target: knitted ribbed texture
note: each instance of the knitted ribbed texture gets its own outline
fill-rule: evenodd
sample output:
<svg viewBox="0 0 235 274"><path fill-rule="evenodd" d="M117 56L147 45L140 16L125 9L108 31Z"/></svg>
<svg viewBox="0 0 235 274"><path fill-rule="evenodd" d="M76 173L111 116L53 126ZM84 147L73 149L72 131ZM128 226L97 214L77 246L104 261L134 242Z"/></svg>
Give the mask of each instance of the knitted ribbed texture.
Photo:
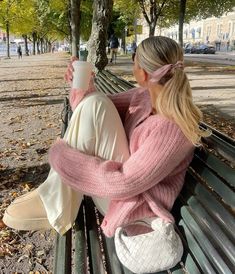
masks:
<svg viewBox="0 0 235 274"><path fill-rule="evenodd" d="M72 111L74 111L76 107L85 96L90 93L94 91L95 91L94 80L94 79L92 76L91 78L88 89L86 90L71 88L71 90L69 96L69 100Z"/></svg>
<svg viewBox="0 0 235 274"><path fill-rule="evenodd" d="M151 106L148 92L142 89L135 89L125 116L125 129L129 140L131 157L124 163L120 163L110 160L103 160L97 157L87 155L77 150L70 147L62 140L56 142L50 150L49 157L49 161L54 169L61 175L63 182L69 185L73 188L86 194L101 197L108 197L112 199L109 209L103 221L102 228L107 236L113 236L117 227L143 217L147 217L158 216L168 221L174 221L173 217L170 212L172 206L182 187L186 170L192 158L193 150L193 146L186 138L178 126L173 122L159 115L151 115ZM116 102L114 102L118 109L124 109L120 103L122 99L122 94L115 98Z"/></svg>

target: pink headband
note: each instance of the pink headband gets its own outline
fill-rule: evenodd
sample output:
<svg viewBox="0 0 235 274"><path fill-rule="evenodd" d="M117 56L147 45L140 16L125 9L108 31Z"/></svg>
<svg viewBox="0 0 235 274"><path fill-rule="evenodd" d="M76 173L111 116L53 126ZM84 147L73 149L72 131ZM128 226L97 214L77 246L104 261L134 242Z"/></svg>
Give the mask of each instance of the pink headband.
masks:
<svg viewBox="0 0 235 274"><path fill-rule="evenodd" d="M183 61L176 61L178 62L174 64L170 64L164 65L151 74L151 77L150 82L153 83L158 83L162 78L164 76L172 70L172 69L177 68L181 68L183 71L184 67Z"/></svg>

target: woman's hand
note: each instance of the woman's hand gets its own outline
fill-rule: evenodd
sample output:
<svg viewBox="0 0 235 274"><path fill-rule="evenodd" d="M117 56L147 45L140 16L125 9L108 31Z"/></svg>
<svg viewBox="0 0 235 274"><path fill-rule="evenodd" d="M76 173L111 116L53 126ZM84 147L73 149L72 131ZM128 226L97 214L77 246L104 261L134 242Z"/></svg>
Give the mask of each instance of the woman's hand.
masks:
<svg viewBox="0 0 235 274"><path fill-rule="evenodd" d="M66 74L65 72L64 78L66 82L70 84L70 86L72 85L73 77L73 72L74 70L72 64L75 60L79 60L76 56L72 56L70 61L67 67Z"/></svg>
<svg viewBox="0 0 235 274"><path fill-rule="evenodd" d="M93 72L92 72L90 81L89 86L87 90L83 90L74 88L72 88L73 76L74 69L72 64L73 64L74 61L79 60L77 57L73 56L70 61L67 67L67 69L64 78L66 81L71 87L69 98L70 105L73 111L74 111L76 107L80 102L87 94L92 92L95 91L95 87L94 82L95 73Z"/></svg>

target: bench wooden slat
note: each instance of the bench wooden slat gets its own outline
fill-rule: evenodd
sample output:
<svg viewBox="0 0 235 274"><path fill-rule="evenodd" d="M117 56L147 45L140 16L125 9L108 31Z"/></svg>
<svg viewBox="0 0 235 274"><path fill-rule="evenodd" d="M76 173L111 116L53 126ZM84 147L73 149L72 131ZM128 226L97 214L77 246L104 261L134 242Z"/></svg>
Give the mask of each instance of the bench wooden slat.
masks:
<svg viewBox="0 0 235 274"><path fill-rule="evenodd" d="M235 228L234 230L235 225L234 218L230 212L224 208L220 202L205 187L198 182L196 178L189 174L186 178L187 181L190 181L190 184L186 184L182 191L180 195L181 199L186 201L197 218L200 219L200 223L198 223L206 233L206 236L212 243L216 248L220 254L228 263L228 265L230 261L230 269L235 263L235 250L234 245L235 239L234 234Z"/></svg>
<svg viewBox="0 0 235 274"><path fill-rule="evenodd" d="M211 274L216 273L209 261L208 259L202 251L200 247L188 227L185 223L183 219L179 222L179 228L182 234L184 234L185 237L189 246L191 247L190 250L195 262L200 266L200 272L203 273L209 273Z"/></svg>
<svg viewBox="0 0 235 274"><path fill-rule="evenodd" d="M224 134L215 129L204 123L199 124L202 128L211 130L212 134L209 138L204 138L203 141L216 151L222 156L226 159L233 163L235 166L235 140Z"/></svg>
<svg viewBox="0 0 235 274"><path fill-rule="evenodd" d="M115 94L119 92L119 88L117 87L114 88L110 83L105 82L102 78L101 76L99 79L99 83L100 81L104 87L103 89L105 92L105 94ZM98 88L99 90L99 87Z"/></svg>
<svg viewBox="0 0 235 274"><path fill-rule="evenodd" d="M181 215L183 216L182 212L182 208L187 208L188 212L192 212L187 215L187 218L182 218L184 219L184 223L188 226L192 233L195 240L200 243L205 238L206 240L209 239L209 243L213 246L214 250L218 251L218 256L213 255L217 261L220 256L225 261L229 268L232 269L234 264L234 245L227 233L227 230L222 229L217 222L209 215L211 214L210 209L204 208L200 203L189 191L185 193L185 189L180 193L180 197L177 201L177 207L181 207ZM196 220L198 235L192 230L191 225L192 227L192 219ZM210 249L204 248L200 247L205 254L212 251ZM190 248L192 248L192 244L186 239ZM184 255L182 259L183 263L185 259ZM185 247L185 252L187 252L187 247ZM193 185L189 185L188 188ZM193 246L193 250L196 248ZM193 271L188 273L194 273ZM185 241L184 238L183 236L183 241ZM187 266L185 263L186 268L187 270ZM207 209L209 213L205 210ZM187 205L184 204L187 203Z"/></svg>
<svg viewBox="0 0 235 274"><path fill-rule="evenodd" d="M59 274L71 274L71 230L69 230L65 235L61 236L58 234L57 233L56 244L56 252L55 250L56 257L54 261L54 273Z"/></svg>
<svg viewBox="0 0 235 274"><path fill-rule="evenodd" d="M178 269L173 271L171 269L170 273L175 274L185 274L185 271L182 269ZM157 273L156 272L156 274L157 274Z"/></svg>
<svg viewBox="0 0 235 274"><path fill-rule="evenodd" d="M106 78L105 78L106 80L108 76L110 78L112 82L116 83L117 85L122 87L123 91L124 90L130 89L134 87L134 85L122 78L117 78L112 72L108 71L106 71L104 70L101 75L103 74Z"/></svg>
<svg viewBox="0 0 235 274"><path fill-rule="evenodd" d="M107 87L109 92L112 93L119 93L123 91L127 91L125 90L127 89L118 83L111 80L107 81L106 82L105 75L101 74L100 74L100 79L99 79L101 82L106 84L106 88Z"/></svg>
<svg viewBox="0 0 235 274"><path fill-rule="evenodd" d="M234 169L223 162L217 157L211 153L208 153L210 152L203 150L199 150L201 151L196 150L195 155L203 161L203 163L207 165L213 172L217 174L226 181L232 186L235 187L235 174Z"/></svg>
<svg viewBox="0 0 235 274"><path fill-rule="evenodd" d="M53 269L56 274L67 274L71 273L71 230L69 230L65 235L61 236L57 233L56 238L55 253L56 255L54 259L54 265ZM63 137L67 128L68 124L68 98L66 97L64 101L64 108L62 112L61 118L63 122L62 124L61 133L61 137Z"/></svg>
<svg viewBox="0 0 235 274"><path fill-rule="evenodd" d="M210 137L205 140L205 144L206 143L223 157L235 165L235 159L234 146L226 143L221 139L216 136L212 135Z"/></svg>
<svg viewBox="0 0 235 274"><path fill-rule="evenodd" d="M201 250L208 259L209 260L211 265L212 265L222 274L233 274L227 265L220 256L216 249L215 248L206 236L205 233L204 228L197 223L200 222L195 215L189 208L188 206L182 206L181 211L182 217L188 228L194 236ZM195 254L196 257L202 259L198 256L201 253L197 253L199 254L197 255Z"/></svg>
<svg viewBox="0 0 235 274"><path fill-rule="evenodd" d="M64 105L64 107L61 114L62 125L61 130L61 137L63 138L64 135L68 125L68 120L69 122L68 118L69 112L69 102L67 96L64 100L63 107Z"/></svg>
<svg viewBox="0 0 235 274"><path fill-rule="evenodd" d="M111 73L109 72L111 71L105 71L101 72L96 76L95 81L97 85L98 88L102 87L103 84L105 87L105 93L111 93L109 94L118 93L125 91L134 87L134 86L123 79L121 80L119 79Z"/></svg>
<svg viewBox="0 0 235 274"><path fill-rule="evenodd" d="M179 263L174 267L167 271L166 272L166 273L179 274L185 274L185 272L184 267L182 262ZM154 274L159 274L157 273L156 273Z"/></svg>
<svg viewBox="0 0 235 274"><path fill-rule="evenodd" d="M124 272L123 267L116 255L114 241L112 238L108 238L103 235L104 245L106 255L107 254L106 259L107 257L107 267L108 273L116 274L123 273L123 274L127 274L129 272ZM109 263L112 262L111 264ZM129 273L131 273L130 271Z"/></svg>
<svg viewBox="0 0 235 274"><path fill-rule="evenodd" d="M74 262L75 268L75 274L84 274L86 273L87 265L87 261L86 242L85 228L84 219L84 206L82 202L80 209L79 210L78 216L75 222L74 228L75 248Z"/></svg>
<svg viewBox="0 0 235 274"><path fill-rule="evenodd" d="M209 214L206 210L210 212L210 208L204 208L201 204L195 197L191 197L188 201L188 204L192 209L195 215L199 218L201 223L200 226L206 228L205 232L207 236L216 248L216 249L221 255L226 256L231 261L231 265L234 264L235 266L235 251L234 246L232 242L221 228Z"/></svg>
<svg viewBox="0 0 235 274"><path fill-rule="evenodd" d="M215 191L224 201L224 202L233 207L235 207L235 203L234 194L233 190L223 183L223 181L219 178L208 168L207 168L199 158L195 157L191 164L191 167L205 180L209 187L212 187L213 191ZM224 185L223 186L223 187L220 186Z"/></svg>
<svg viewBox="0 0 235 274"><path fill-rule="evenodd" d="M187 173L186 177L186 181L191 183L189 184L186 183L182 191L181 190L181 195L186 201L191 198L189 197L196 196L197 198L205 208L209 208L210 214L223 229L225 231L229 238L233 239L234 237L235 225L235 221L233 216L213 194L213 193L208 190L205 186L200 183L197 178L194 177L193 174Z"/></svg>
<svg viewBox="0 0 235 274"><path fill-rule="evenodd" d="M105 271L104 266L102 260L102 256L100 248L98 232L97 230L96 217L91 203L88 198L84 200L85 208L85 216L87 233L88 247L88 254L89 258L90 272L94 274L98 273L101 274L105 274Z"/></svg>
<svg viewBox="0 0 235 274"><path fill-rule="evenodd" d="M184 265L186 269L187 272L190 273L197 274L201 274L199 267L197 266L195 262L192 258L191 254L189 252L184 260L183 258Z"/></svg>
<svg viewBox="0 0 235 274"><path fill-rule="evenodd" d="M105 83L106 86L101 88L102 87L98 87L98 91L100 91L107 95L110 95L119 93L118 90L116 90L110 87L109 84ZM100 81L102 81L101 79Z"/></svg>
<svg viewBox="0 0 235 274"><path fill-rule="evenodd" d="M103 86L99 86L96 84L96 80L95 83L95 85L97 89L99 92L103 92L104 94L108 94L108 95L111 93L107 92L107 91Z"/></svg>

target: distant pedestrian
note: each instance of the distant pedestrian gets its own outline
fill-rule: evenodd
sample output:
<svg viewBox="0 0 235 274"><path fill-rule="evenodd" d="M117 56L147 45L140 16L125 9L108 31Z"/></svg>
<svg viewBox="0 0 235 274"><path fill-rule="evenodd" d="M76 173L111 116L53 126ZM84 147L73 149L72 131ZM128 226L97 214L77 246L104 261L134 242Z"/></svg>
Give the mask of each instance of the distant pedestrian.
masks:
<svg viewBox="0 0 235 274"><path fill-rule="evenodd" d="M131 45L132 58L133 62L135 57L137 46L137 45L135 41L133 41Z"/></svg>
<svg viewBox="0 0 235 274"><path fill-rule="evenodd" d="M227 44L227 51L229 51L230 45L230 41L228 39Z"/></svg>
<svg viewBox="0 0 235 274"><path fill-rule="evenodd" d="M22 49L20 45L18 45L17 50L18 58L21 59L22 59Z"/></svg>
<svg viewBox="0 0 235 274"><path fill-rule="evenodd" d="M111 54L110 64L111 63L112 63L114 59L115 63L116 63L117 54L119 45L119 43L118 38L114 35L116 34L112 34L109 41L109 46Z"/></svg>

